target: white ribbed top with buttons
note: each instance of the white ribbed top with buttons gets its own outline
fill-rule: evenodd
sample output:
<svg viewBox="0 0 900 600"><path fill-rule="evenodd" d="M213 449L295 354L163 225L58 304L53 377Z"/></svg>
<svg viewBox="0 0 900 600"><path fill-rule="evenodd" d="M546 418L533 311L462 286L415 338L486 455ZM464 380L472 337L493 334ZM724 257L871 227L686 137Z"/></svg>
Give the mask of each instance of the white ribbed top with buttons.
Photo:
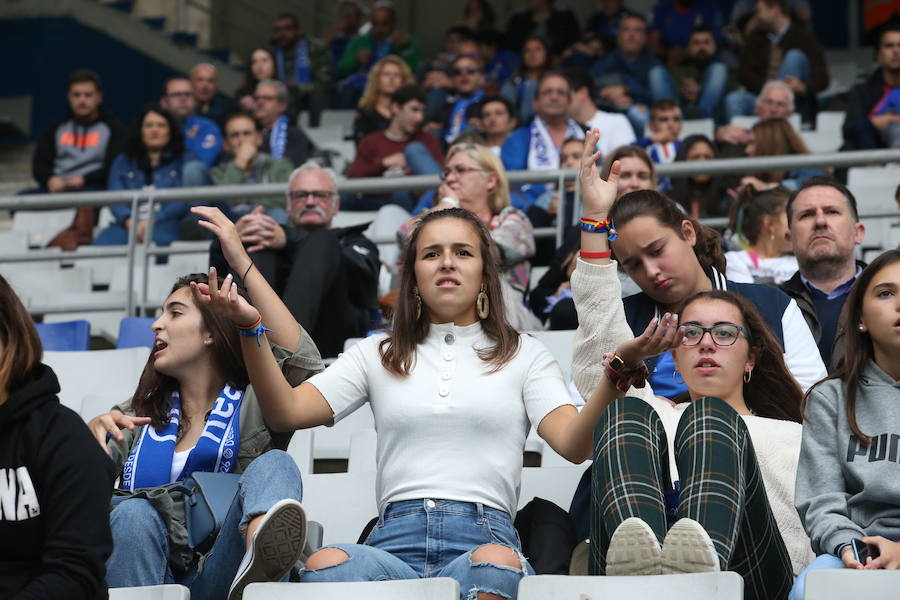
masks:
<svg viewBox="0 0 900 600"><path fill-rule="evenodd" d="M399 378L382 368L378 346L386 334L371 336L347 350L329 368L307 380L320 391L334 411L335 423L369 401L373 411L378 440L376 492L379 508L392 501L429 498L477 502L515 514L520 484L524 443L530 427L537 427L545 415L560 406L572 403L559 365L540 341L523 334L518 354L498 372L490 373L490 366L479 358L475 350L493 345L478 323L464 327L448 324L432 325L424 342L417 347L416 361L409 377Z"/></svg>

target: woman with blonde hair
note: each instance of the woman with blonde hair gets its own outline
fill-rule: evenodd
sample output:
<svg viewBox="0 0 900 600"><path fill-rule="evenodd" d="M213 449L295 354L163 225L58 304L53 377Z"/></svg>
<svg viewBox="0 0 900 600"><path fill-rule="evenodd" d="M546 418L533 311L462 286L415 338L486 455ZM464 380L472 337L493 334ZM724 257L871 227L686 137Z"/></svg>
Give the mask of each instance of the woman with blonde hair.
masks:
<svg viewBox="0 0 900 600"><path fill-rule="evenodd" d="M354 119L353 138L357 144L364 137L370 133L387 129L390 123L391 117L390 107L392 94L400 87L416 83L414 77L407 63L396 55L389 55L376 63L369 73L363 94L357 105L358 111Z"/></svg>
<svg viewBox="0 0 900 600"><path fill-rule="evenodd" d="M530 259L535 253L535 241L532 226L525 213L511 205L509 186L504 167L499 158L486 145L463 143L450 146L445 161L445 165L440 174L442 183L438 190L433 210L460 207L472 212L487 228L494 242L492 251L500 269L508 315L512 325L519 330L533 329L539 326L524 306L523 299L529 285ZM407 240L414 222L406 222L397 233L402 241Z"/></svg>
<svg viewBox="0 0 900 600"><path fill-rule="evenodd" d="M802 138L788 121L784 119L767 119L756 122L751 131L751 141L747 144L746 153L754 157L812 154ZM819 175L829 175L825 171L819 168L798 168L785 170L775 170L744 177L741 181L741 186L751 185L758 190L775 188L779 184L789 189L796 189L805 181L811 177Z"/></svg>

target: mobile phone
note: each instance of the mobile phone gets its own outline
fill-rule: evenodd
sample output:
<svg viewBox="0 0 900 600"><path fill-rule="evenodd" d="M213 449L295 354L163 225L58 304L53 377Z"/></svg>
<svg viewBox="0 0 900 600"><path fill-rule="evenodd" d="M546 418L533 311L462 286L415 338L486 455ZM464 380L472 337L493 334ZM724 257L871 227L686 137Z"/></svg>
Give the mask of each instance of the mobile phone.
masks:
<svg viewBox="0 0 900 600"><path fill-rule="evenodd" d="M868 557L877 558L881 555L877 546L868 544L866 544L862 539L856 538L851 540L851 545L854 557L859 563L865 565Z"/></svg>

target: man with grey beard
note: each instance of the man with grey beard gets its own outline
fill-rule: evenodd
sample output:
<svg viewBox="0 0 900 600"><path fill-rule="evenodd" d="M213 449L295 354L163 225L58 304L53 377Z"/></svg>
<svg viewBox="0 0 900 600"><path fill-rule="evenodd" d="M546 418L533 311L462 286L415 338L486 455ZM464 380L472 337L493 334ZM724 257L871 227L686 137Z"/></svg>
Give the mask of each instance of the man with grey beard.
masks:
<svg viewBox="0 0 900 600"><path fill-rule="evenodd" d="M332 228L331 224L339 209L340 199L336 189L336 174L330 169L323 169L313 162L306 162L290 175L286 200L287 226L280 225L259 207L236 222L236 228L253 261L254 265L279 294L298 322L311 334L323 357L336 357L349 337L363 337L370 328L377 306L377 286L380 264L377 246L362 234L369 223L345 228ZM229 268L217 239L210 249L210 263L220 273L227 273ZM239 282L244 273L232 273Z"/></svg>
<svg viewBox="0 0 900 600"><path fill-rule="evenodd" d="M864 241L865 227L859 221L856 201L850 190L831 177L818 176L809 179L789 197L786 211L793 251L798 261L799 271L789 280L780 286L783 291L796 300L816 340L821 357L831 373L843 354L843 333L845 327L857 325L840 323L840 315L848 293L865 264L854 259L855 247Z"/></svg>

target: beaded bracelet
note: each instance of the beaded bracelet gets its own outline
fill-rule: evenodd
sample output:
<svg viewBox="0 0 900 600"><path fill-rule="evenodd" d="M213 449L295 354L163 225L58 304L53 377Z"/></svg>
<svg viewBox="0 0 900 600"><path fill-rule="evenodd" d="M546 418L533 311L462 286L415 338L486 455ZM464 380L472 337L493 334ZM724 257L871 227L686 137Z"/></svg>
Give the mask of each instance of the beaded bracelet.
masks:
<svg viewBox="0 0 900 600"><path fill-rule="evenodd" d="M610 219L608 218L601 221L595 219L585 218L581 218L580 223L581 230L590 233L607 233L609 241L614 241L618 236L618 235Z"/></svg>
<svg viewBox="0 0 900 600"><path fill-rule="evenodd" d="M245 326L235 324L238 334L242 336L251 338L255 337L258 345L261 346L261 336L267 332L275 332L272 330L267 328L262 322L261 316L260 315L253 324Z"/></svg>

